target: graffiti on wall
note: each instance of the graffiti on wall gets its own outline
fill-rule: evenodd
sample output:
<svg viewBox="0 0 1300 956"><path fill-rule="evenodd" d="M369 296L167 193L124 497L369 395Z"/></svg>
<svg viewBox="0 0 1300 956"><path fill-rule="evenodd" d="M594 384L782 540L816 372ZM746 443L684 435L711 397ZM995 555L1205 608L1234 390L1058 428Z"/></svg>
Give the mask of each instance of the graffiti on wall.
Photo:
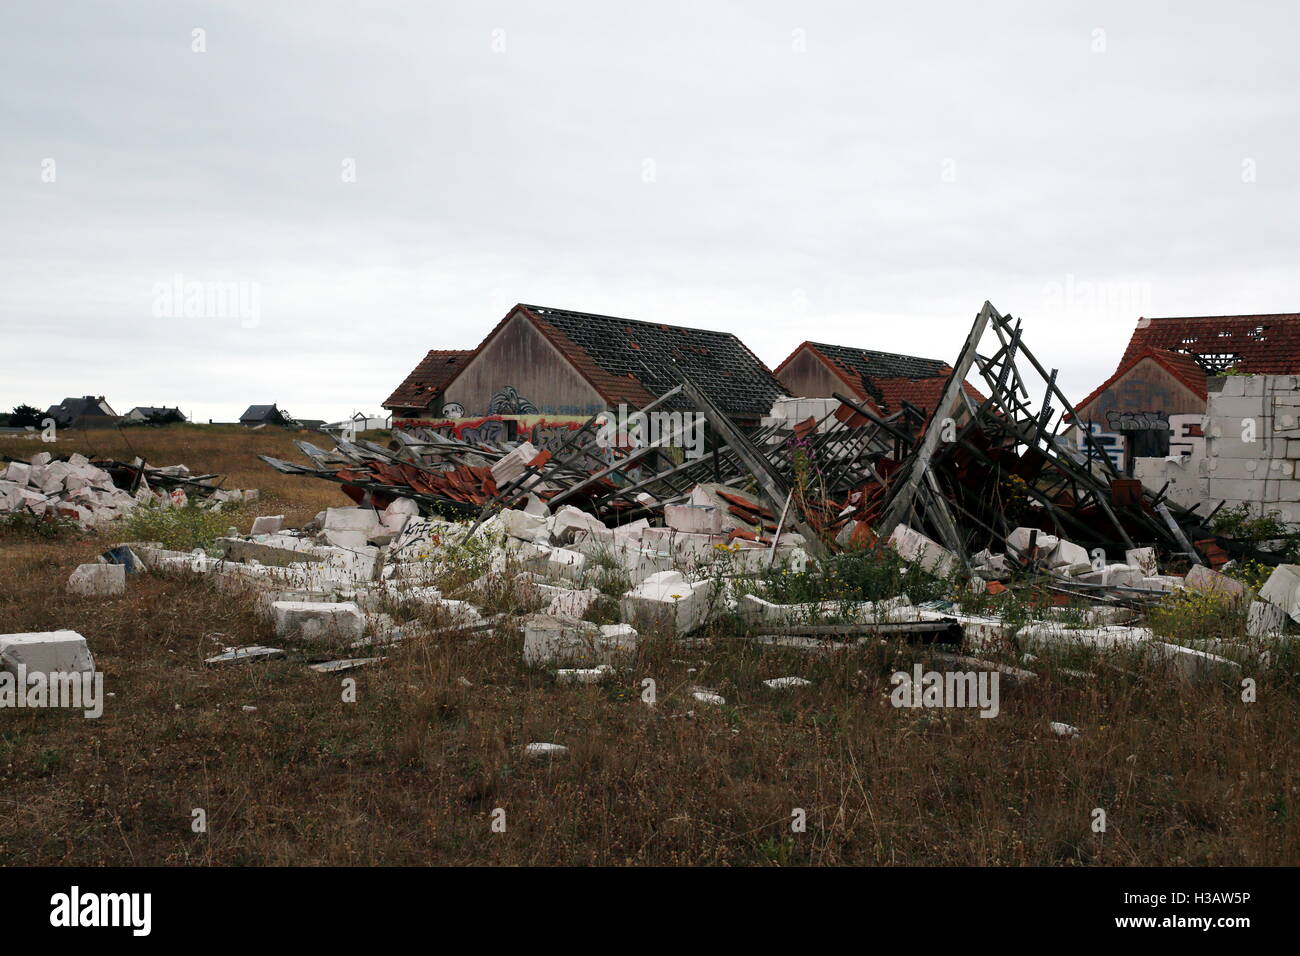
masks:
<svg viewBox="0 0 1300 956"><path fill-rule="evenodd" d="M1110 431L1115 432L1146 430L1157 430L1166 431L1170 430L1170 418L1162 411L1133 411L1109 410L1105 412L1106 425Z"/></svg>
<svg viewBox="0 0 1300 956"><path fill-rule="evenodd" d="M510 385L506 385L492 396L486 411L487 415L520 414L538 414L539 410L531 401L519 395L515 387Z"/></svg>
<svg viewBox="0 0 1300 956"><path fill-rule="evenodd" d="M1205 455L1205 440L1203 428L1204 416L1197 414L1185 414L1169 416L1171 435L1169 453L1173 455Z"/></svg>
<svg viewBox="0 0 1300 956"><path fill-rule="evenodd" d="M1123 435L1117 432L1104 432L1098 423L1090 423L1089 427L1092 437L1091 448L1085 434L1080 430L1075 430L1079 451L1088 456L1095 458L1097 448L1107 456L1118 471L1123 472L1125 460L1125 449Z"/></svg>

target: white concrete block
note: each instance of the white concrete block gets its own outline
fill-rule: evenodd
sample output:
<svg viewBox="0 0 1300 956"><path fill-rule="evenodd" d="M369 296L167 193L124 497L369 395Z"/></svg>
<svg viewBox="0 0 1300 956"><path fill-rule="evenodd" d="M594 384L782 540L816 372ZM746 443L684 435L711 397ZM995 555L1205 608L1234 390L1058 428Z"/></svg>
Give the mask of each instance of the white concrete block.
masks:
<svg viewBox="0 0 1300 956"><path fill-rule="evenodd" d="M927 571L939 577L946 577L956 571L958 564L956 556L933 540L903 524L899 524L891 534L888 542L905 561L918 564Z"/></svg>
<svg viewBox="0 0 1300 956"><path fill-rule="evenodd" d="M1276 567L1258 594L1260 599L1283 609L1293 620L1300 622L1300 565L1285 564Z"/></svg>
<svg viewBox="0 0 1300 956"><path fill-rule="evenodd" d="M273 516L259 516L254 519L250 533L255 536L261 534L274 534L279 532L283 528L284 515L275 515Z"/></svg>
<svg viewBox="0 0 1300 956"><path fill-rule="evenodd" d="M665 524L670 528L679 531L698 534L719 534L722 530L722 517L720 512L715 506L686 504L680 505L669 504L664 507Z"/></svg>
<svg viewBox="0 0 1300 956"><path fill-rule="evenodd" d="M581 618L600 597L602 592L594 588L578 589L542 587L545 593L549 593L551 597L544 613L551 616Z"/></svg>
<svg viewBox="0 0 1300 956"><path fill-rule="evenodd" d="M0 667L15 673L20 665L30 674L81 673L94 671L94 661L85 638L74 630L0 634Z"/></svg>
<svg viewBox="0 0 1300 956"><path fill-rule="evenodd" d="M635 651L640 637L633 628L616 625L601 626L572 618L543 615L533 615L524 621L524 663L528 666L562 663L609 663Z"/></svg>
<svg viewBox="0 0 1300 956"><path fill-rule="evenodd" d="M324 530L345 531L354 531L361 532L364 537L375 531L380 522L378 514L372 508L328 508L325 513Z"/></svg>
<svg viewBox="0 0 1300 956"><path fill-rule="evenodd" d="M126 569L124 565L101 564L84 564L77 567L68 580L67 589L69 593L84 596L117 596L126 592Z"/></svg>
<svg viewBox="0 0 1300 956"><path fill-rule="evenodd" d="M1252 601L1248 609L1247 632L1249 636L1259 637L1279 634L1283 631L1288 614L1284 609L1266 601Z"/></svg>
<svg viewBox="0 0 1300 956"><path fill-rule="evenodd" d="M271 604L276 635L283 638L296 638L312 641L355 641L362 636L364 629L364 616L355 603L349 602L333 603L298 601L278 601Z"/></svg>
<svg viewBox="0 0 1300 956"><path fill-rule="evenodd" d="M1214 591L1226 594L1236 598L1244 598L1247 592L1245 585L1235 579L1202 565L1194 565L1188 572L1184 580L1186 587L1192 589Z"/></svg>
<svg viewBox="0 0 1300 956"><path fill-rule="evenodd" d="M651 574L622 597L620 607L624 621L635 625L644 631L648 627L669 628L677 634L689 633L704 623L709 613L713 586L709 581L691 583L678 571L670 570Z"/></svg>
<svg viewBox="0 0 1300 956"><path fill-rule="evenodd" d="M1139 568L1144 577L1150 577L1157 576L1159 572L1156 551L1152 546L1127 550L1125 556L1125 563L1131 567Z"/></svg>
<svg viewBox="0 0 1300 956"><path fill-rule="evenodd" d="M1144 576L1141 570L1125 564L1108 564L1104 569L1087 572L1078 576L1080 582L1092 584L1098 584L1108 587L1141 587Z"/></svg>

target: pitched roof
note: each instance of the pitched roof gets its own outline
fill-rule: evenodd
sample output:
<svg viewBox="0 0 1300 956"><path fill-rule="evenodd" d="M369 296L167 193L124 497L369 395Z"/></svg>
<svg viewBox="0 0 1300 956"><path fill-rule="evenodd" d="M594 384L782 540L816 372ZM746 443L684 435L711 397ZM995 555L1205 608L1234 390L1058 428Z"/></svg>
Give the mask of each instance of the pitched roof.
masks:
<svg viewBox="0 0 1300 956"><path fill-rule="evenodd" d="M669 368L675 364L730 417L756 418L768 413L775 399L786 392L769 369L732 333L684 327L519 303L488 336L484 345L517 313L533 324L573 365L607 403L640 408L679 383ZM668 405L677 407L683 404L675 400Z"/></svg>
<svg viewBox="0 0 1300 956"><path fill-rule="evenodd" d="M388 408L407 407L412 408L425 408L443 389L476 350L430 350L415 368L381 406Z"/></svg>
<svg viewBox="0 0 1300 956"><path fill-rule="evenodd" d="M898 411L904 401L927 412L932 412L939 402L947 380L954 370L944 361L880 351L805 341L777 367L777 374L804 349L809 350L834 372L858 398L889 414ZM964 382L965 391L979 404L986 398L969 382Z"/></svg>
<svg viewBox="0 0 1300 956"><path fill-rule="evenodd" d="M83 417L106 417L113 418L117 417L102 396L66 397L60 404L49 407L45 415L55 418L60 423L67 423L74 422Z"/></svg>
<svg viewBox="0 0 1300 956"><path fill-rule="evenodd" d="M1162 349L1193 356L1206 373L1215 374L1233 367L1250 374L1300 374L1300 313L1228 316L1180 317L1140 319L1121 361L1121 365L1145 349Z"/></svg>
<svg viewBox="0 0 1300 956"><path fill-rule="evenodd" d="M279 416L279 411L274 403L270 405L250 405L246 411L240 416L240 421L260 421Z"/></svg>
<svg viewBox="0 0 1300 956"><path fill-rule="evenodd" d="M1087 408L1101 395L1142 361L1150 359L1158 364L1202 400L1206 400L1208 395L1205 371L1193 356L1163 349L1145 348L1123 358L1118 369L1104 382L1075 406L1076 411Z"/></svg>
<svg viewBox="0 0 1300 956"><path fill-rule="evenodd" d="M175 412L179 414L179 408L147 406L136 406L127 413L139 412L145 416L161 415L171 412Z"/></svg>

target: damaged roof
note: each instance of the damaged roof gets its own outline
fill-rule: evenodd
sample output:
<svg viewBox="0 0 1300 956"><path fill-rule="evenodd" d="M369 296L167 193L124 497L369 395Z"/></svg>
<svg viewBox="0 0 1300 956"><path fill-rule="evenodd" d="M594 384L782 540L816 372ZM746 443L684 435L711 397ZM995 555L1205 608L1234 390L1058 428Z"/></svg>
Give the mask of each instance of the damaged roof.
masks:
<svg viewBox="0 0 1300 956"><path fill-rule="evenodd" d="M767 414L776 398L787 394L773 374L734 334L519 303L484 341L489 341L517 314L531 322L572 364L611 407L621 403L639 409L679 383L669 367L675 364L731 417L754 419Z"/></svg>
<svg viewBox="0 0 1300 956"><path fill-rule="evenodd" d="M1206 372L1193 356L1164 349L1144 348L1125 358L1113 374L1084 399L1076 404L1075 408L1081 414L1118 381L1144 360L1151 360L1158 364L1204 402L1208 396Z"/></svg>
<svg viewBox="0 0 1300 956"><path fill-rule="evenodd" d="M1300 374L1300 313L1226 316L1140 318L1120 364L1122 368L1136 355L1147 349L1165 350L1191 356L1202 370L1211 376L1233 368L1248 374Z"/></svg>
<svg viewBox="0 0 1300 956"><path fill-rule="evenodd" d="M872 403L887 413L897 412L905 401L922 411L929 412L939 403L947 380L953 370L949 363L939 360L832 344L805 341L776 369L777 374L803 350L813 352L859 399ZM967 381L964 390L979 404L986 398Z"/></svg>
<svg viewBox="0 0 1300 956"><path fill-rule="evenodd" d="M430 350L415 368L381 406L388 408L423 408L428 406L477 350Z"/></svg>

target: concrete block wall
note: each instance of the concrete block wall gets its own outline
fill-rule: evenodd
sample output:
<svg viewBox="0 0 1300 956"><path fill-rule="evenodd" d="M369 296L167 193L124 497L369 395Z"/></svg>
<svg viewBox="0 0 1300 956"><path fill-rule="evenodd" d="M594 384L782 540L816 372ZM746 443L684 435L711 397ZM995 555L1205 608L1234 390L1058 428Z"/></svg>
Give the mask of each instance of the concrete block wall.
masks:
<svg viewBox="0 0 1300 956"><path fill-rule="evenodd" d="M1212 507L1222 499L1228 508L1248 504L1255 513L1278 511L1287 522L1300 523L1300 376L1286 375L1226 376L1222 391L1210 394L1203 429L1206 437L1204 455L1184 456L1179 462L1161 458L1137 459L1134 474L1154 490L1170 480L1169 494L1173 501L1188 506L1204 500Z"/></svg>

